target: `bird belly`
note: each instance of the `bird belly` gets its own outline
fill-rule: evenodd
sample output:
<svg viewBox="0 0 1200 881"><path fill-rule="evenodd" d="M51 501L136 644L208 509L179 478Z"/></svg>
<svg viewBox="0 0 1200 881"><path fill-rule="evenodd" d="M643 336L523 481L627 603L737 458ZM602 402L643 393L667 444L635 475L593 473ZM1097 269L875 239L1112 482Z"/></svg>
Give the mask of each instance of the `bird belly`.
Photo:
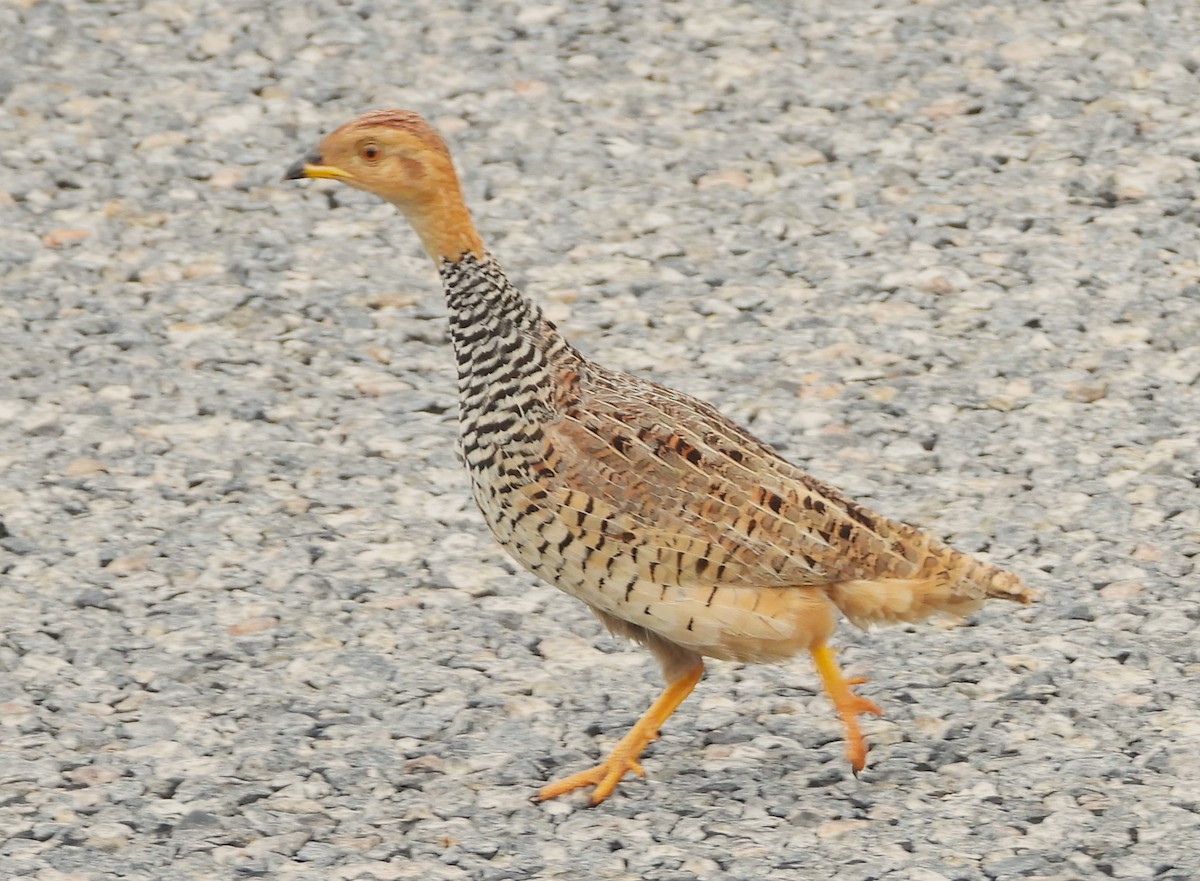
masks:
<svg viewBox="0 0 1200 881"><path fill-rule="evenodd" d="M833 607L820 587L760 587L687 581L685 572L657 561L657 549L639 543L635 533L618 530L607 532L579 528L578 520L547 506L479 505L495 537L515 560L540 578L598 610L652 632L669 641L709 657L750 662L783 660L827 637L834 627Z"/></svg>
<svg viewBox="0 0 1200 881"><path fill-rule="evenodd" d="M771 662L789 658L831 635L835 623L833 607L819 587L768 588L732 585L679 586L640 581L624 594L615 598L608 592L589 592L584 601L612 615L653 632L674 643L708 657L746 662Z"/></svg>

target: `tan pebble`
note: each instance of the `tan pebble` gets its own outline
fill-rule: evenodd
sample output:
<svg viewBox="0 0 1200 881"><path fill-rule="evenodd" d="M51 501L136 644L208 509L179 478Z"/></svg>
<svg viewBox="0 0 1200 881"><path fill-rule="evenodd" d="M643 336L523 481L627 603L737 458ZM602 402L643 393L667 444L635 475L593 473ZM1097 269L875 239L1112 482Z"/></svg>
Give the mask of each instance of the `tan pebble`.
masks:
<svg viewBox="0 0 1200 881"><path fill-rule="evenodd" d="M283 508L287 513L296 514L306 513L311 508L312 502L310 499L298 496L286 499L283 503Z"/></svg>
<svg viewBox="0 0 1200 881"><path fill-rule="evenodd" d="M1066 387L1066 391L1064 397L1068 400L1081 403L1091 403L1104 398L1108 389L1107 383L1100 381L1079 381L1070 383Z"/></svg>
<svg viewBox="0 0 1200 881"><path fill-rule="evenodd" d="M112 767L101 765L88 765L72 769L67 776L73 782L88 786L112 782L120 777L120 771Z"/></svg>
<svg viewBox="0 0 1200 881"><path fill-rule="evenodd" d="M410 306L419 302L418 296L410 292L381 291L370 295L366 301L367 305L372 308L401 308Z"/></svg>
<svg viewBox="0 0 1200 881"><path fill-rule="evenodd" d="M817 385L804 385L799 387L796 392L796 396L802 400L830 400L837 397L843 391L844 387L841 383L828 383Z"/></svg>
<svg viewBox="0 0 1200 881"><path fill-rule="evenodd" d="M391 351L387 347L380 345L368 345L365 349L367 354L379 363L387 365L392 363Z"/></svg>
<svg viewBox="0 0 1200 881"><path fill-rule="evenodd" d="M964 115L970 109L972 102L965 95L948 96L923 107L919 112L929 119L935 120Z"/></svg>
<svg viewBox="0 0 1200 881"><path fill-rule="evenodd" d="M384 839L378 835L361 835L348 834L344 835L331 835L328 841L337 846L362 851L368 850L382 843ZM386 877L398 877L398 873L393 875L382 875L374 871L364 871L361 877L370 877L374 876L382 879ZM354 877L347 872L346 877Z"/></svg>
<svg viewBox="0 0 1200 881"><path fill-rule="evenodd" d="M189 141L188 133L181 131L162 131L147 135L138 143L137 148L146 150L172 146L181 146Z"/></svg>
<svg viewBox="0 0 1200 881"><path fill-rule="evenodd" d="M706 173L697 180L696 185L698 189L705 189L723 186L731 186L737 188L744 188L749 185L750 181L746 175L736 170L723 170Z"/></svg>
<svg viewBox="0 0 1200 881"><path fill-rule="evenodd" d="M236 186L243 178L243 173L240 169L232 168L226 168L214 172L209 179L210 185L217 188L230 188Z"/></svg>
<svg viewBox="0 0 1200 881"><path fill-rule="evenodd" d="M172 264L162 264L140 271L138 277L141 282L148 284L162 284L180 281L183 277L180 268Z"/></svg>
<svg viewBox="0 0 1200 881"><path fill-rule="evenodd" d="M563 12L563 7L556 4L523 3L518 7L520 11L516 14L516 20L519 24L530 27L544 26L556 18Z"/></svg>
<svg viewBox="0 0 1200 881"><path fill-rule="evenodd" d="M71 793L71 805L72 809L78 811L96 807L103 804L107 801L104 791L98 788L87 788L85 789L77 789Z"/></svg>
<svg viewBox="0 0 1200 881"><path fill-rule="evenodd" d="M246 635L267 631L276 627L279 620L271 616L259 616L246 619L235 624L230 625L226 628L228 633L235 636Z"/></svg>
<svg viewBox="0 0 1200 881"><path fill-rule="evenodd" d="M890 302L868 304L867 311L876 322L894 322L912 318L921 315L921 309L913 304Z"/></svg>
<svg viewBox="0 0 1200 881"><path fill-rule="evenodd" d="M546 82L539 80L519 80L513 83L513 90L516 94L528 97L534 97L546 94L549 88Z"/></svg>
<svg viewBox="0 0 1200 881"><path fill-rule="evenodd" d="M370 397L378 397L411 389L410 385L388 374L364 369L354 370L352 382L354 387L360 394Z"/></svg>
<svg viewBox="0 0 1200 881"><path fill-rule="evenodd" d="M492 590L491 585L495 582L503 579L508 575L507 570L500 567L473 563L456 563L448 566L445 573L448 583L454 588L465 591L473 596L488 595Z"/></svg>
<svg viewBox="0 0 1200 881"><path fill-rule="evenodd" d="M1137 505L1147 505L1156 501L1158 494L1158 488L1150 484L1143 484L1134 487L1124 495L1125 500L1132 504Z"/></svg>
<svg viewBox="0 0 1200 881"><path fill-rule="evenodd" d="M860 819L837 819L823 822L818 826L817 833L818 838L827 839L838 837L845 834L857 832L864 829L870 825L868 821Z"/></svg>
<svg viewBox="0 0 1200 881"><path fill-rule="evenodd" d="M270 807L275 810L296 814L320 814L326 809L321 803L312 798L281 796L275 796L270 799Z"/></svg>
<svg viewBox="0 0 1200 881"><path fill-rule="evenodd" d="M74 228L56 228L45 233L41 239L44 246L52 248L57 248L70 243L81 241L90 235L89 230Z"/></svg>
<svg viewBox="0 0 1200 881"><path fill-rule="evenodd" d="M174 322L167 326L168 333L193 333L209 329L208 325L194 323L192 322Z"/></svg>
<svg viewBox="0 0 1200 881"><path fill-rule="evenodd" d="M232 46L232 35L226 30L210 30L201 35L197 45L201 52L208 56L220 55Z"/></svg>
<svg viewBox="0 0 1200 881"><path fill-rule="evenodd" d="M515 696L505 703L504 710L512 718L524 719L544 716L553 710L550 704L536 698L528 696Z"/></svg>
<svg viewBox="0 0 1200 881"><path fill-rule="evenodd" d="M1033 393L1033 386L1030 381L1023 379L1017 379L1006 384L1004 392L1006 396L1017 399L1026 397Z"/></svg>
<svg viewBox="0 0 1200 881"><path fill-rule="evenodd" d="M436 117L434 121L435 127L444 135L452 135L464 132L470 128L470 124L465 120L460 117L446 116Z"/></svg>
<svg viewBox="0 0 1200 881"><path fill-rule="evenodd" d="M107 472L106 466L101 462L97 460L88 458L81 458L73 461L66 466L62 472L65 476L73 477L90 475L102 472Z"/></svg>
<svg viewBox="0 0 1200 881"><path fill-rule="evenodd" d="M225 268L221 263L214 261L199 261L188 264L183 267L183 277L189 279L207 277L223 273Z"/></svg>
<svg viewBox="0 0 1200 881"><path fill-rule="evenodd" d="M946 274L939 272L935 272L927 274L922 274L920 281L920 287L927 292L942 295L949 294L954 292L959 289L954 282Z"/></svg>
<svg viewBox="0 0 1200 881"><path fill-rule="evenodd" d="M547 660L573 662L595 660L599 658L600 654L594 647L592 643L577 636L564 634L548 636L538 642L538 653Z"/></svg>
<svg viewBox="0 0 1200 881"><path fill-rule="evenodd" d="M1162 556L1162 551L1157 547L1153 545L1143 543L1135 546L1131 553L1131 558L1140 561L1152 562L1161 560Z"/></svg>
<svg viewBox="0 0 1200 881"><path fill-rule="evenodd" d="M377 456L390 460L401 460L407 456L410 448L409 444L401 439L384 435L366 438L363 444L365 449L370 455Z"/></svg>
<svg viewBox="0 0 1200 881"><path fill-rule="evenodd" d="M434 755L426 755L404 761L403 767L405 771L412 771L421 769L436 770L440 770L444 767L445 763L443 759Z"/></svg>
<svg viewBox="0 0 1200 881"><path fill-rule="evenodd" d="M826 163L828 159L824 153L817 149L807 145L802 144L795 146L785 154L785 161L787 165L798 167L808 167Z"/></svg>
<svg viewBox="0 0 1200 881"><path fill-rule="evenodd" d="M252 129L258 122L262 114L262 108L255 104L245 104L237 106L211 109L204 118L204 127L210 134L210 139L232 136Z"/></svg>
<svg viewBox="0 0 1200 881"><path fill-rule="evenodd" d="M96 394L100 399L108 401L130 401L133 397L133 390L131 386L123 384L111 384L103 387L98 390Z"/></svg>
<svg viewBox="0 0 1200 881"><path fill-rule="evenodd" d="M384 609L389 611L409 607L420 605L420 600L414 597L406 596L394 596L390 597L380 597L367 601L366 605L372 607Z"/></svg>
<svg viewBox="0 0 1200 881"><path fill-rule="evenodd" d="M1151 701L1151 696L1146 694L1130 693L1122 693L1112 698L1117 704L1135 708L1143 706Z"/></svg>
<svg viewBox="0 0 1200 881"><path fill-rule="evenodd" d="M1034 656L1026 654L1009 654L1000 657L1001 661L1011 670L1018 670L1022 669L1035 672L1042 668L1042 661L1038 658Z"/></svg>
<svg viewBox="0 0 1200 881"><path fill-rule="evenodd" d="M1055 52L1053 44L1043 38L1034 36L1029 36L1017 39L1001 47L999 51L1000 56L1008 61L1018 63L1025 63L1037 61L1047 57Z"/></svg>
<svg viewBox="0 0 1200 881"><path fill-rule="evenodd" d="M95 99L88 97L78 97L59 104L57 110L64 115L85 116L94 115L99 105Z"/></svg>
<svg viewBox="0 0 1200 881"><path fill-rule="evenodd" d="M572 313L571 309L567 304L560 302L553 302L547 304L544 309L544 313L548 319L556 323L564 323L569 319Z"/></svg>
<svg viewBox="0 0 1200 881"><path fill-rule="evenodd" d="M120 575L135 572L144 571L148 568L149 560L146 554L130 554L116 557L105 568L107 572Z"/></svg>
<svg viewBox="0 0 1200 881"><path fill-rule="evenodd" d="M98 823L89 830L87 842L91 846L107 850L115 850L128 844L132 831L130 827L120 823Z"/></svg>
<svg viewBox="0 0 1200 881"><path fill-rule="evenodd" d="M118 702L114 705L114 709L121 712L125 712L138 709L148 696L145 692L136 692Z"/></svg>
<svg viewBox="0 0 1200 881"><path fill-rule="evenodd" d="M1129 580L1113 582L1107 585L1099 591L1100 595L1104 598L1110 600L1129 599L1134 597L1141 592L1143 586L1141 582Z"/></svg>

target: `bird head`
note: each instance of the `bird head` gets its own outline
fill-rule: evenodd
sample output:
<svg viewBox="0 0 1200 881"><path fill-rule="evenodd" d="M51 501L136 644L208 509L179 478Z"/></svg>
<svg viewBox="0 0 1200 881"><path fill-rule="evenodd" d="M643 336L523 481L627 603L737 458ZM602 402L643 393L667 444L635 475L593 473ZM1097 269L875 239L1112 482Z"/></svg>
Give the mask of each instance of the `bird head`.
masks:
<svg viewBox="0 0 1200 881"><path fill-rule="evenodd" d="M405 110L390 109L367 112L341 125L287 170L284 179L324 178L337 180L393 203L403 212L436 262L455 262L468 252L482 258L484 250L466 209L450 155L442 137L417 113Z"/></svg>

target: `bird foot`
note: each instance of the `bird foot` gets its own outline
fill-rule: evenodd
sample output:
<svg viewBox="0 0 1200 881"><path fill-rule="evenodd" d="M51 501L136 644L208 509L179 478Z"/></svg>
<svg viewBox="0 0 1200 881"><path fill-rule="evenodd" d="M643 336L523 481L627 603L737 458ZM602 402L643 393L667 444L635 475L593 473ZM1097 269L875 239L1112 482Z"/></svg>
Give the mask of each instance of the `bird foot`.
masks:
<svg viewBox="0 0 1200 881"><path fill-rule="evenodd" d="M606 799L615 789L618 783L627 772L631 771L641 777L645 776L644 770L639 762L626 754L620 755L623 751L616 748L603 762L594 767L547 784L538 791L537 800L542 801L588 786L595 786L590 802L596 806Z"/></svg>
<svg viewBox="0 0 1200 881"><path fill-rule="evenodd" d="M855 775L859 774L865 766L867 747L857 719L858 714L868 713L878 716L882 715L882 710L876 703L852 692L848 688L843 695L832 695L834 703L845 730L845 753ZM861 677L848 681L846 685L859 684L864 681Z"/></svg>
<svg viewBox="0 0 1200 881"><path fill-rule="evenodd" d="M649 742L658 738L661 726L693 689L703 674L703 663L697 658L692 666L670 682L651 706L618 743L603 762L592 768L547 784L538 791L537 800L542 801L588 786L595 787L591 797L591 805L598 805L610 795L627 772L631 771L644 778L645 773L638 759Z"/></svg>
<svg viewBox="0 0 1200 881"><path fill-rule="evenodd" d="M867 747L857 719L858 715L868 713L878 716L883 714L881 708L874 702L853 692L851 687L867 682L865 677L843 677L835 662L832 650L823 642L813 648L813 657L827 692L843 724L845 732L845 754L856 777L865 766Z"/></svg>

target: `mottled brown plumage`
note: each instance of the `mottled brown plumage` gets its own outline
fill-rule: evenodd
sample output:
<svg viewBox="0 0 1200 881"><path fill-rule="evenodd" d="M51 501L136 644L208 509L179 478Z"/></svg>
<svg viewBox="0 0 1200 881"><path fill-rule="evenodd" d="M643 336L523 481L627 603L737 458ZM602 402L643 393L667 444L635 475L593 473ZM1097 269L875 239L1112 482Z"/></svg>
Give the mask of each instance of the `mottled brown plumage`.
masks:
<svg viewBox="0 0 1200 881"><path fill-rule="evenodd" d="M846 728L847 754L855 771L863 767L866 751L856 716L879 708L850 689L861 680L842 678L829 645L837 610L860 626L878 621L916 621L935 613L966 614L991 597L1028 602L1034 594L1014 575L951 549L931 536L868 510L794 466L703 402L636 377L602 368L576 352L532 303L513 288L482 246L465 207L446 147L426 122L410 111L387 110L359 116L332 132L286 176L335 178L394 202L412 223L443 277L459 374L463 452L476 501L496 539L526 568L589 605L611 631L647 645L659 660L668 684L661 696L600 765L541 788L544 799L584 786L594 786L593 803L605 799L628 770L641 774L638 755L701 677L704 656L750 662L778 661L808 650Z"/></svg>

